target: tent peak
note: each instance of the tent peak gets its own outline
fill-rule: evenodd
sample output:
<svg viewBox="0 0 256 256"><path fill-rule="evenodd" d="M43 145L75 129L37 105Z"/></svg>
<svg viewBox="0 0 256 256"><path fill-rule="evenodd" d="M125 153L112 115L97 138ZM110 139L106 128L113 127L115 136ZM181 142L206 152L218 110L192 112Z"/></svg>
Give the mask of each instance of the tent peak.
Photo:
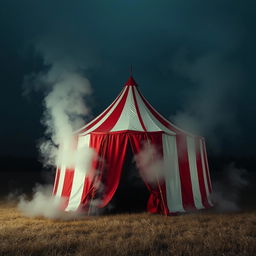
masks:
<svg viewBox="0 0 256 256"><path fill-rule="evenodd" d="M131 75L128 80L125 84L125 86L137 86L137 84L132 76L133 75Z"/></svg>

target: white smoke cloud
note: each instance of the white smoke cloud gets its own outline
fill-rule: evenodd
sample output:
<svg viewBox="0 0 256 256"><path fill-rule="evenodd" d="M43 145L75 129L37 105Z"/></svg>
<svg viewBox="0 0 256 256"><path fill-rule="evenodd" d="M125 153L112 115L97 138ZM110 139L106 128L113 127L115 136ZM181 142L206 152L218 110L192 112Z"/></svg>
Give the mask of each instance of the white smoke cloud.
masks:
<svg viewBox="0 0 256 256"><path fill-rule="evenodd" d="M62 213L60 209L61 205L61 200L57 200L53 197L51 197L52 190L52 186L45 186L37 185L33 190L33 199L31 200L27 200L24 195L22 195L18 204L18 208L25 216L32 217L36 217L38 216L50 218L57 218L61 217L63 213Z"/></svg>
<svg viewBox="0 0 256 256"><path fill-rule="evenodd" d="M45 186L40 185L36 185L36 186L33 190L33 196L32 200L26 199L26 196L24 195L21 196L18 204L18 208L25 216L30 217L43 217L53 219L59 219L66 220L80 218L83 216L78 212L74 213L67 213L60 209L65 199L63 198L60 199L55 197L52 197L52 186L50 185L43 185Z"/></svg>
<svg viewBox="0 0 256 256"><path fill-rule="evenodd" d="M239 89L241 88L242 74L239 66L228 60L228 56L222 56L219 54L209 54L193 59L184 51L180 51L172 63L172 70L183 77L192 86L184 94L183 109L179 110L174 116L170 117L173 122L183 129L199 135L206 136L208 147L212 153L221 153L223 149L221 141L233 145L233 138L239 136L239 123L235 115L236 111L236 98L239 97ZM223 180L218 180L214 182L213 193L213 199L216 203L216 209L224 211L235 211L239 209L239 203L238 203L242 188L248 185L246 180L242 175L247 171L236 168L234 162L223 172L227 173L226 180L226 187ZM221 137L225 135L225 140Z"/></svg>
<svg viewBox="0 0 256 256"><path fill-rule="evenodd" d="M215 204L215 209L220 212L227 212L238 211L241 209L239 205L240 205L240 195L243 189L249 185L248 174L247 170L241 168L237 168L234 163L230 163L224 170L224 176L217 181L213 185L213 190L212 199Z"/></svg>
<svg viewBox="0 0 256 256"><path fill-rule="evenodd" d="M90 109L85 104L85 97L91 94L91 87L89 81L80 74L74 71L67 70L58 64L54 63L51 69L45 74L39 74L35 81L48 86L43 88L49 90L44 99L44 115L41 123L45 126L45 137L40 140L39 144L39 148L44 167L54 167L64 165L68 168L72 168L76 167L76 171L89 171L92 158L95 157L95 152L87 146L84 146L76 148L75 143L74 131L79 128L84 124L84 117L89 115ZM30 217L41 216L49 218L62 218L66 219L67 215L61 210L61 206L63 198L52 197L52 188L48 186L44 187L36 186L33 191L33 197L31 201L25 200L23 196L18 205L19 208L25 215Z"/></svg>
<svg viewBox="0 0 256 256"><path fill-rule="evenodd" d="M161 157L154 146L148 142L145 142L142 149L136 156L135 154L134 158L135 162L141 176L145 181L150 183L152 184L156 184L163 179L164 175L164 165L163 161Z"/></svg>
<svg viewBox="0 0 256 256"><path fill-rule="evenodd" d="M46 135L49 139L41 141L39 148L44 160L44 165L58 165L59 163L65 161L66 166L74 166L75 161L82 159L80 150L78 157L74 153L74 134L74 130L82 126L84 122L83 117L89 114L90 112L89 108L84 104L85 100L84 101L85 96L90 95L91 89L89 81L77 73L71 72L64 69L62 73L56 72L55 67L45 76L41 77L41 79L53 85L52 89L44 100L45 111L44 112L44 117L41 121L46 128Z"/></svg>
<svg viewBox="0 0 256 256"><path fill-rule="evenodd" d="M96 156L94 151L86 145L76 147L76 138L73 132L82 127L90 115L91 110L86 103L92 92L91 86L89 80L84 76L83 71L89 64L76 57L72 56L68 53L62 52L62 48L56 47L55 41L43 40L37 44L36 48L38 52L43 58L47 70L32 74L25 78L25 85L32 84L33 89L43 91L45 96L43 102L44 112L41 121L45 129L44 137L40 139L38 147L43 165L47 168L52 168L56 169L56 166L65 165L67 169L76 167L76 171L89 171L92 159ZM33 198L30 202L22 197L19 203L19 207L27 216L42 216L52 218L57 218L62 217L60 210L60 206L63 199L54 198L49 191L49 186L41 187L36 186L33 192ZM29 92L31 89L28 85L25 89L25 93Z"/></svg>
<svg viewBox="0 0 256 256"><path fill-rule="evenodd" d="M239 95L239 86L241 82L242 75L238 66L227 60L227 58L218 54L208 54L191 60L185 51L181 51L174 59L172 66L173 71L187 81L190 85L183 95L183 101L182 108L174 115L170 117L173 122L184 129L199 135L206 136L209 143L210 148L215 151L219 151L219 142L221 141L219 133L221 128L222 133L228 136L235 135L239 132L239 126L235 116L236 110L235 100Z"/></svg>

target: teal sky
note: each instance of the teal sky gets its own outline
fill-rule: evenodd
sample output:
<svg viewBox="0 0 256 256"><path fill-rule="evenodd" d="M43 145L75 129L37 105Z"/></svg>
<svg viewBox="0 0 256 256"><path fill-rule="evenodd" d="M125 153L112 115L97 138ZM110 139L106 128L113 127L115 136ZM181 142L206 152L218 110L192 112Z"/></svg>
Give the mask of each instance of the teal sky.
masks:
<svg viewBox="0 0 256 256"><path fill-rule="evenodd" d="M256 1L220 0L213 1L193 0L154 1L150 0L89 1L85 0L70 1L0 0L1 5L0 12L0 56L1 60L0 77L1 92L0 97L0 111L2 118L0 134L2 143L0 155L35 156L37 140L44 135L41 121L43 92L33 92L27 97L23 96L26 78L47 71L54 61L60 61L76 67L92 83L93 93L90 103L94 117L112 102L129 76L129 65L133 64L135 78L142 92L155 108L165 116L180 122L179 114L182 113L197 121L202 135L206 137L210 148L218 154L236 154L255 155L256 131L256 80L255 76L256 42Z"/></svg>

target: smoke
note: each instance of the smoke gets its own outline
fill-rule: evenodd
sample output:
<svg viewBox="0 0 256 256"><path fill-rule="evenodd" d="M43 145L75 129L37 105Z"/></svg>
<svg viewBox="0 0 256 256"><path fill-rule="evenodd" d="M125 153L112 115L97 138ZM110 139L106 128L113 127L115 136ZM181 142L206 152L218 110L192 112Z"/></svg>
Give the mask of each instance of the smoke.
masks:
<svg viewBox="0 0 256 256"><path fill-rule="evenodd" d="M215 204L215 209L220 212L224 212L237 211L241 210L240 206L241 192L249 185L248 174L247 170L236 167L234 163L230 163L224 170L224 176L217 181L213 185L213 190L212 199Z"/></svg>
<svg viewBox="0 0 256 256"><path fill-rule="evenodd" d="M239 66L228 60L228 57L217 54L209 54L194 58L190 58L185 51L181 51L174 59L172 66L173 71L184 79L185 83L190 85L183 95L182 109L181 109L173 116L171 118L177 125L184 129L199 135L206 136L211 149L216 152L220 151L220 142L222 139L219 134L230 136L238 135L239 131L239 126L235 115L236 111L235 99L239 94L239 88L242 76Z"/></svg>
<svg viewBox="0 0 256 256"><path fill-rule="evenodd" d="M56 197L52 197L52 186L50 185L44 185L44 186L37 184L33 190L33 196L32 200L26 199L25 195L20 196L20 199L18 204L18 208L25 216L30 217L43 217L53 219L57 219L68 220L72 219L81 218L82 216L79 212L73 213L65 213L62 209L61 211L61 207L65 200L64 198L58 199Z"/></svg>
<svg viewBox="0 0 256 256"><path fill-rule="evenodd" d="M79 152L78 156L74 155L74 151L72 149L74 137L73 133L75 129L81 127L84 122L83 116L90 114L89 108L84 103L84 97L90 94L91 92L89 81L77 73L71 72L66 70L56 71L54 67L47 75L39 78L42 80L53 85L52 89L44 100L44 104L45 108L44 115L42 122L46 129L45 134L47 139L43 139L40 143L39 148L45 165L58 165L58 163L65 161L66 166L72 166L76 160L81 159L81 152Z"/></svg>
<svg viewBox="0 0 256 256"><path fill-rule="evenodd" d="M143 180L144 180L149 183L154 184L158 184L156 183L163 179L164 175L164 164L162 159L157 150L153 145L148 142L145 142L143 146L141 151L136 155L135 155L134 159L136 163L136 165Z"/></svg>
<svg viewBox="0 0 256 256"><path fill-rule="evenodd" d="M44 111L41 121L45 129L45 136L39 142L38 146L44 167L57 166L59 162L64 162L68 166L74 166L80 159L84 159L81 153L89 150L80 149L75 155L75 143L73 134L76 129L81 128L85 121L89 119L91 110L86 102L89 102L92 91L89 80L85 76L85 72L90 66L97 65L93 60L92 54L85 49L82 51L81 45L76 45L72 38L66 38L66 34L60 34L57 32L43 37L38 40L34 43L35 54L40 56L43 61L44 67L38 71L25 76L24 81L24 94L27 95L33 91L41 91L44 95L43 103ZM88 59L84 59L87 53Z"/></svg>
<svg viewBox="0 0 256 256"><path fill-rule="evenodd" d="M65 52L65 47L57 47L55 38L46 38L36 44L36 51L44 60L45 70L27 75L24 80L24 94L29 94L31 90L40 91L44 93L43 106L43 115L41 122L45 129L44 137L39 140L38 147L42 163L45 168L49 168L56 169L56 166L65 165L67 169L76 167L75 171L87 171L90 169L91 161L95 156L95 152L87 146L76 145L77 142L74 133L77 129L82 127L90 115L91 111L87 103L92 92L89 80L84 75L84 70L88 67L88 63L82 61L77 54L69 54L69 52ZM27 200L22 196L18 206L26 215L31 217L40 216L51 218L59 218L64 216L60 212L60 207L64 198L55 198L51 196L52 190L49 186L42 187L37 185L33 191L33 197L31 201Z"/></svg>
<svg viewBox="0 0 256 256"><path fill-rule="evenodd" d="M237 113L235 101L239 96L241 86L242 76L241 68L227 55L215 54L207 54L193 59L186 51L180 51L177 55L172 64L172 70L182 77L187 84L190 84L190 89L184 92L184 97L183 108L170 118L179 126L195 134L205 136L207 140L208 147L213 154L222 153L223 149L232 147L234 137L238 138L240 135L240 129L236 114ZM214 181L213 192L212 198L216 205L217 211L236 211L240 209L239 205L239 201L242 191L248 184L245 169L236 168L235 163L232 163L221 171L226 175ZM224 141L226 145L222 145Z"/></svg>
<svg viewBox="0 0 256 256"><path fill-rule="evenodd" d="M56 198L52 197L51 198L52 188L51 186L47 186L37 185L33 190L33 199L30 201L26 199L25 195L21 195L18 205L18 209L26 216L31 217L35 217L39 216L49 218L59 218L62 216L62 212L60 210L61 204L61 200L56 200Z"/></svg>

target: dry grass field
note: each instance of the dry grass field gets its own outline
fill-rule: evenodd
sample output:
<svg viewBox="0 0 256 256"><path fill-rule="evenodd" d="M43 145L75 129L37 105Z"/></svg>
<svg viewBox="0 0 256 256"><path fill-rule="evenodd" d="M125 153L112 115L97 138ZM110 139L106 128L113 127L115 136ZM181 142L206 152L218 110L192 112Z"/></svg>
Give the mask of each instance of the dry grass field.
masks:
<svg viewBox="0 0 256 256"><path fill-rule="evenodd" d="M218 255L225 256L246 255L256 256L256 211L228 214L220 214L208 212L188 214L182 216L168 217L157 215L151 215L146 213L136 214L128 214L112 215L96 217L85 217L81 219L65 221L40 218L28 218L21 215L14 204L0 203L0 255L22 256L37 255L59 255L63 256L72 255L100 256L104 255L159 255L189 255L193 256L204 255Z"/></svg>

